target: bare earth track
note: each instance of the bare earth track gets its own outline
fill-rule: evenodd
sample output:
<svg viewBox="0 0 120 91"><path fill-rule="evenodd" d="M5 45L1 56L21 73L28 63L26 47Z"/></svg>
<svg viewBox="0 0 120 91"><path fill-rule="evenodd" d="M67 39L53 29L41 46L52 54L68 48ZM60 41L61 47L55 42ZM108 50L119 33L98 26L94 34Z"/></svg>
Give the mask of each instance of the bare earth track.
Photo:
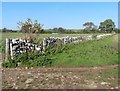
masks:
<svg viewBox="0 0 120 91"><path fill-rule="evenodd" d="M32 68L28 69L18 68L3 68L2 73L3 71L3 88L9 88L14 89L12 88L19 89L27 88L32 89L86 89L84 88L91 89L118 89L118 85L117 83L113 83L102 81L98 81L98 78L100 78L99 73L100 72L102 72L104 70L117 69L118 65L110 65L112 66L96 67L88 67L70 68ZM117 81L119 79L116 77L114 78L110 78Z"/></svg>

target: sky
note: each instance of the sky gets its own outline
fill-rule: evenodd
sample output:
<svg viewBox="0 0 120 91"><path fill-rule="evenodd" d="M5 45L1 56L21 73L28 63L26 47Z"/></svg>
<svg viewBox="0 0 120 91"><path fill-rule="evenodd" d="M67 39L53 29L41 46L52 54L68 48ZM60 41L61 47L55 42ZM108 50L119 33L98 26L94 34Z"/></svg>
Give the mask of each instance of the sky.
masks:
<svg viewBox="0 0 120 91"><path fill-rule="evenodd" d="M92 22L96 25L99 26L99 23L107 19L112 19L115 23L117 28L118 26L118 3L116 2L2 2L2 25L1 23L3 29L5 26L6 28L11 29L18 29L17 26L17 22L22 21L22 22L26 21L27 18L31 18L32 20L36 20L36 19L42 24L44 24L44 27L42 28L47 29L57 27L62 27L68 29L82 29L85 22Z"/></svg>

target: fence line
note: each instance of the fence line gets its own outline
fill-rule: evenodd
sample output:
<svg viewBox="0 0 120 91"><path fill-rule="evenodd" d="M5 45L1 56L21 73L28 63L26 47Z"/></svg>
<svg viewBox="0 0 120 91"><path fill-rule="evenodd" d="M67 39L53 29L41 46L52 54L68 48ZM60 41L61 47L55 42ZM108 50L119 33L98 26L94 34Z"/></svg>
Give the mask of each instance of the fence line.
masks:
<svg viewBox="0 0 120 91"><path fill-rule="evenodd" d="M38 51L42 54L44 54L46 49L47 48L52 45L54 45L58 43L59 41L61 44L62 45L70 43L73 43L80 42L84 40L99 40L105 38L103 37L114 35L112 34L101 34L103 35L92 36L94 35L86 36L70 37L69 36L65 37L53 37L43 38L45 39L41 42L37 44L33 44L27 41L28 40L22 40L21 38L17 39L19 38L14 39L10 39L6 38L6 57L5 59L7 62L8 58L8 50L10 50L10 53L11 59L14 59L14 57L20 54L24 53L28 51L32 51L34 50Z"/></svg>

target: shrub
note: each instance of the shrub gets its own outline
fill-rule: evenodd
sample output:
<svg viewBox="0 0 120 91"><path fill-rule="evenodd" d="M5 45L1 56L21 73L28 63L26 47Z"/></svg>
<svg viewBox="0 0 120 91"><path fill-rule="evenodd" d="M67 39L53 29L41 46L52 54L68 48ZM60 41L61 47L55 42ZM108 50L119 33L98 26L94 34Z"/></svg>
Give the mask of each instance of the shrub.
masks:
<svg viewBox="0 0 120 91"><path fill-rule="evenodd" d="M14 59L16 62L23 62L23 63L27 61L28 59L28 53L24 53L19 55Z"/></svg>
<svg viewBox="0 0 120 91"><path fill-rule="evenodd" d="M3 62L2 66L7 68L8 67L12 68L11 67L23 66L27 67L25 66L29 67L44 66L50 66L52 62L50 58L51 57L46 56L46 54L44 55L39 55L38 52L30 52L28 53L24 53L19 55L15 58L13 59L15 60L10 60L9 58L8 62ZM18 65L18 63L20 64L22 65Z"/></svg>
<svg viewBox="0 0 120 91"><path fill-rule="evenodd" d="M25 33L22 37L22 39L27 40L32 43L39 38L38 37L36 34L29 33Z"/></svg>
<svg viewBox="0 0 120 91"><path fill-rule="evenodd" d="M48 56L44 55L39 57L34 61L38 64L35 66L49 66L53 63L52 62L51 60Z"/></svg>

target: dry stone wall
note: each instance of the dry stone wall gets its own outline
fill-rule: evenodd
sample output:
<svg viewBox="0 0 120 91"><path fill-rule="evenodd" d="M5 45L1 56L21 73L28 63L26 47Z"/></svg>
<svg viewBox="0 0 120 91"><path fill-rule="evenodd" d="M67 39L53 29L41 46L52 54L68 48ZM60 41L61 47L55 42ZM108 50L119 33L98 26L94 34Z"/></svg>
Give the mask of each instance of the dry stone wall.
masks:
<svg viewBox="0 0 120 91"><path fill-rule="evenodd" d="M80 42L84 40L97 40L102 39L107 36L111 36L113 34L101 34L103 35L92 36L94 35L86 36L70 37L69 36L63 37L53 37L43 38L45 39L41 42L37 44L30 43L30 42L26 40L22 40L21 38L11 39L7 39L6 37L6 50L10 49L8 50L10 50L11 59L12 59L16 56L23 53L35 50L35 51L39 51L39 53L44 54L44 53L47 47L48 48L50 46L55 46L58 42L62 44L61 45L67 44L70 43L75 43ZM7 51L6 52L7 54Z"/></svg>

